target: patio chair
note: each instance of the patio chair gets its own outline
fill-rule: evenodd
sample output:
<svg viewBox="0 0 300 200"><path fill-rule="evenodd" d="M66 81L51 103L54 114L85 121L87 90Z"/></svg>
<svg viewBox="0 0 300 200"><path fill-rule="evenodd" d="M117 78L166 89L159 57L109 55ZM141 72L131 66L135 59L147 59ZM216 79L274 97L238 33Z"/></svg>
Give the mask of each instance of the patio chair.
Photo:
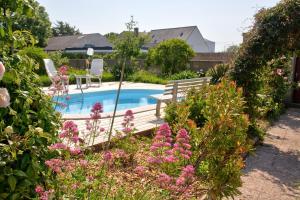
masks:
<svg viewBox="0 0 300 200"><path fill-rule="evenodd" d="M50 59L43 59L45 66L46 71L48 76L52 83L50 87L51 87L55 85L55 80L57 79L55 79L58 75L58 73L56 69L52 60ZM69 81L67 79L66 81L62 81L62 84L65 89L69 89L68 88Z"/></svg>
<svg viewBox="0 0 300 200"><path fill-rule="evenodd" d="M103 59L93 59L91 65L91 67L89 76L90 77L86 80L90 82L89 83L90 87L92 83L91 80L93 78L95 78L99 80L99 86L100 88L101 82L103 71Z"/></svg>
<svg viewBox="0 0 300 200"><path fill-rule="evenodd" d="M46 70L48 76L51 80L53 83L53 79L56 75L57 77L57 71L52 60L50 59L43 59L44 61L45 66Z"/></svg>

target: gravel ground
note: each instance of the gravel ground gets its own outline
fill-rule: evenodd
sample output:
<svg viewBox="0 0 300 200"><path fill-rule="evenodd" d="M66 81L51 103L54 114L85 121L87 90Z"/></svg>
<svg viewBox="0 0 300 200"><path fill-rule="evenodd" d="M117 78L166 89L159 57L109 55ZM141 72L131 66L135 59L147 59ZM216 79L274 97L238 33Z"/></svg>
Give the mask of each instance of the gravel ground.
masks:
<svg viewBox="0 0 300 200"><path fill-rule="evenodd" d="M300 109L288 109L286 113L280 117L280 118L268 131L263 144L257 147L254 155L249 156L246 161L246 167L243 172L244 174L242 178L243 185L240 189L242 194L234 199L246 200L244 199L255 200L257 199L262 200L283 200L300 199Z"/></svg>

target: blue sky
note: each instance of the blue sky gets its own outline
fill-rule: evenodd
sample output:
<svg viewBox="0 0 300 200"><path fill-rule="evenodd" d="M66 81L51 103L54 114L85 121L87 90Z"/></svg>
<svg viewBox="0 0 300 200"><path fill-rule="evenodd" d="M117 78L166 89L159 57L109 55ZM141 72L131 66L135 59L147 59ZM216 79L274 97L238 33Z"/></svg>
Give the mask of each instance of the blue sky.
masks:
<svg viewBox="0 0 300 200"><path fill-rule="evenodd" d="M242 40L241 34L245 30L252 24L253 16L259 8L275 6L280 0L186 0L37 0L41 5L45 7L49 15L51 21L55 22L56 20L65 21L79 28L82 33L99 33L104 34L110 32L122 32L125 28L125 23L129 21L132 14L137 22L141 31L149 31L152 29L166 28L197 25L204 37L208 39L216 42L216 51L222 51L229 46L233 44L239 44Z"/></svg>

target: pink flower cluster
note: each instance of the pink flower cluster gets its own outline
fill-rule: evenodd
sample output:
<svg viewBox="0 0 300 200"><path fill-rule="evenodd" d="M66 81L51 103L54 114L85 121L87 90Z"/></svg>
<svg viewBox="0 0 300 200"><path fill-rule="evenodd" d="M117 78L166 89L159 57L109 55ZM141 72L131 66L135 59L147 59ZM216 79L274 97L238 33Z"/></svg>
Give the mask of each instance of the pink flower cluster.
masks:
<svg viewBox="0 0 300 200"><path fill-rule="evenodd" d="M62 66L58 69L58 70L61 75L67 75L68 67L69 66L64 65Z"/></svg>
<svg viewBox="0 0 300 200"><path fill-rule="evenodd" d="M62 169L61 169L64 164L64 161L60 159L56 158L57 159L52 159L45 161L45 164L52 170L57 173L58 173L62 172Z"/></svg>
<svg viewBox="0 0 300 200"><path fill-rule="evenodd" d="M152 152L154 156L150 157L147 162L159 164L164 162L169 163L173 163L178 161L181 159L190 159L192 152L190 151L191 145L189 144L190 142L190 138L187 131L185 129L181 129L177 134L176 138L175 143L176 144L172 145L172 136L171 138L172 133L170 128L168 124L166 123L162 125L161 125L155 136L153 140L152 146L150 147L150 151Z"/></svg>
<svg viewBox="0 0 300 200"><path fill-rule="evenodd" d="M174 192L182 192L187 190L191 184L195 173L194 168L192 165L188 165L188 166L182 168L182 171L179 177L177 178L167 175L169 174L162 173L158 176L156 180L160 187L167 189Z"/></svg>
<svg viewBox="0 0 300 200"><path fill-rule="evenodd" d="M173 153L178 157L180 157L186 159L190 159L192 153L189 149L191 148L190 142L190 138L187 131L184 129L180 129L176 137L176 141L173 148Z"/></svg>
<svg viewBox="0 0 300 200"><path fill-rule="evenodd" d="M192 165L188 165L182 169L181 175L177 178L176 183L177 186L181 186L190 184L194 176L195 170L193 166Z"/></svg>
<svg viewBox="0 0 300 200"><path fill-rule="evenodd" d="M77 124L76 124L72 121L67 121L63 123L62 131L59 136L61 138L65 138L71 141L76 144L77 142L81 140L79 137L79 132Z"/></svg>
<svg viewBox="0 0 300 200"><path fill-rule="evenodd" d="M99 103L95 103L92 108L91 110L91 114L90 115L92 119L100 119L101 117L101 113L103 112L103 108L102 104L98 102Z"/></svg>
<svg viewBox="0 0 300 200"><path fill-rule="evenodd" d="M145 172L146 168L143 166L138 166L133 170L137 175L142 176L146 173Z"/></svg>
<svg viewBox="0 0 300 200"><path fill-rule="evenodd" d="M104 161L108 162L113 159L113 156L111 152L109 151L108 151L104 153L103 158Z"/></svg>
<svg viewBox="0 0 300 200"><path fill-rule="evenodd" d="M122 123L123 129L122 131L126 134L130 133L133 129L134 125L133 121L134 119L133 111L131 110L127 110L125 113L124 118Z"/></svg>
<svg viewBox="0 0 300 200"><path fill-rule="evenodd" d="M165 162L173 162L176 160L174 156L173 157L172 146L172 139L171 135L172 133L170 128L168 124L167 123L163 123L159 128L153 140L152 146L150 147L150 151L152 152L154 156L148 158L148 162L158 164Z"/></svg>
<svg viewBox="0 0 300 200"><path fill-rule="evenodd" d="M38 185L37 187L36 185L35 192L39 195L39 199L42 200L48 200L50 195L54 193L54 190L52 190L44 191L44 188L42 186Z"/></svg>
<svg viewBox="0 0 300 200"><path fill-rule="evenodd" d="M68 150L69 148L63 143L56 143L48 147L50 150Z"/></svg>

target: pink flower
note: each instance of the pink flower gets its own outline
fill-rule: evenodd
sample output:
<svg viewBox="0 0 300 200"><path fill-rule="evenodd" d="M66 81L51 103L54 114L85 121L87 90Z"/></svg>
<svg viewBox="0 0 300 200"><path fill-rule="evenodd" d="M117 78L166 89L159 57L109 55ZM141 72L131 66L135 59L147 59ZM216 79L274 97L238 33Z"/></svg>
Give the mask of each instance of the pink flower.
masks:
<svg viewBox="0 0 300 200"><path fill-rule="evenodd" d="M149 158L148 157L148 162L158 164L166 161L169 162L173 162L174 160L174 158L170 156L170 151L172 146L171 141L172 143L171 130L168 124L166 123L161 125L156 133L155 138L154 136L153 142L150 148L151 153L152 151L153 156Z"/></svg>
<svg viewBox="0 0 300 200"><path fill-rule="evenodd" d="M10 104L10 96L6 88L0 88L0 108L5 108L9 106Z"/></svg>
<svg viewBox="0 0 300 200"><path fill-rule="evenodd" d="M66 100L70 100L71 98L71 96L66 96Z"/></svg>
<svg viewBox="0 0 300 200"><path fill-rule="evenodd" d="M191 148L191 145L189 144L190 140L190 138L187 131L185 129L181 129L177 134L176 139L176 141L174 145L173 152L177 157L185 159L189 159L192 153L189 149Z"/></svg>
<svg viewBox="0 0 300 200"><path fill-rule="evenodd" d="M103 158L105 161L110 161L112 158L112 153L109 151L108 151L104 153Z"/></svg>
<svg viewBox="0 0 300 200"><path fill-rule="evenodd" d="M177 179L176 181L176 185L180 186L190 184L193 178L195 171L194 167L191 165L187 165L186 167L182 168L182 171L180 175Z"/></svg>
<svg viewBox="0 0 300 200"><path fill-rule="evenodd" d="M125 113L124 118L122 124L123 128L122 131L126 134L127 134L133 131L134 124L133 122L134 118L132 110L127 110Z"/></svg>
<svg viewBox="0 0 300 200"><path fill-rule="evenodd" d="M171 184L172 180L172 179L173 178L168 175L164 173L162 173L162 175L161 173L157 179L158 183L162 186L165 186Z"/></svg>
<svg viewBox="0 0 300 200"><path fill-rule="evenodd" d="M66 75L67 73L68 67L65 65L62 66L58 69L60 70L58 70L61 75Z"/></svg>
<svg viewBox="0 0 300 200"><path fill-rule="evenodd" d="M3 77L5 72L5 67L1 61L0 63L0 81Z"/></svg>
<svg viewBox="0 0 300 200"><path fill-rule="evenodd" d="M58 149L67 150L68 148L65 144L61 143L56 143L48 147L50 150L57 150Z"/></svg>
<svg viewBox="0 0 300 200"><path fill-rule="evenodd" d="M73 155L77 155L81 153L81 149L79 147L77 148L70 148L70 153Z"/></svg>
<svg viewBox="0 0 300 200"><path fill-rule="evenodd" d="M88 165L88 161L86 160L82 160L82 158L79 162L82 167L87 167Z"/></svg>
<svg viewBox="0 0 300 200"><path fill-rule="evenodd" d="M38 185L37 185L35 189L35 192L39 194L42 194L40 193L44 192L44 190L42 186Z"/></svg>
<svg viewBox="0 0 300 200"><path fill-rule="evenodd" d="M98 102L94 104L91 110L91 112L103 112L103 107L101 103Z"/></svg>
<svg viewBox="0 0 300 200"><path fill-rule="evenodd" d="M62 167L64 163L63 160L59 159L51 159L46 161L45 160L45 164L52 170L57 173L63 172L62 171L61 167Z"/></svg>
<svg viewBox="0 0 300 200"><path fill-rule="evenodd" d="M145 172L145 167L141 166L137 166L133 171L140 176L143 176Z"/></svg>
<svg viewBox="0 0 300 200"><path fill-rule="evenodd" d="M278 69L280 68L276 69L276 74L280 76L284 75L283 74L283 69Z"/></svg>

